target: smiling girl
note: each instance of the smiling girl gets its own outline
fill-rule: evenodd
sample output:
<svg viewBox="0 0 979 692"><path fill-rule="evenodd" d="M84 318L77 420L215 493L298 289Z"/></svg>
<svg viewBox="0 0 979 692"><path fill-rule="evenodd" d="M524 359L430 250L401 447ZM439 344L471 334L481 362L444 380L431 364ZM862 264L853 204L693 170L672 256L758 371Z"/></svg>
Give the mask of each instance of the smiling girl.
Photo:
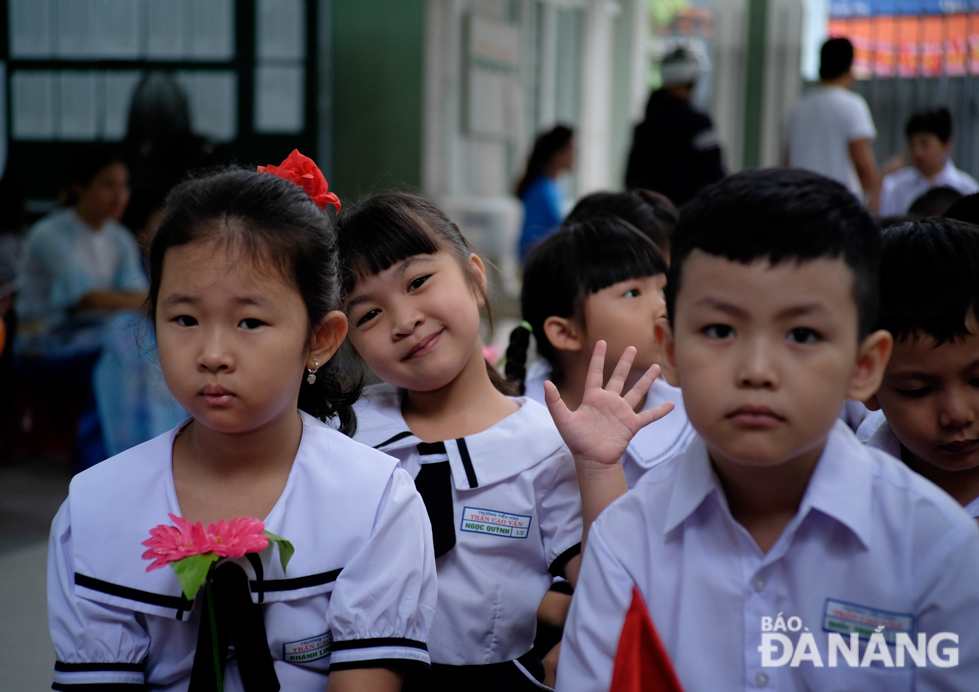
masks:
<svg viewBox="0 0 979 692"><path fill-rule="evenodd" d="M431 518L439 587L438 606L429 643L433 664L433 680L409 679L405 689L540 690L545 670L532 654L537 608L555 575L566 573L573 582L577 575L583 523L575 464L543 405L528 399L510 397L508 384L485 361L480 334L480 310L487 307L485 267L458 230L435 205L417 196L385 193L340 216L338 231L346 311L351 327L348 338L359 355L385 384L370 387L358 405L358 440L395 456L414 478Z"/></svg>
<svg viewBox="0 0 979 692"><path fill-rule="evenodd" d="M335 234L324 211L287 175L231 169L184 183L173 190L150 254L150 307L167 387L192 417L170 432L119 455L76 477L52 528L49 561L49 618L57 655L54 689L87 689L112 683L167 690L221 689L213 671L219 666L227 690L398 690L404 669L429 663L425 643L434 608L435 586L427 517L410 479L391 459L354 442L322 421L333 418L344 433L356 428L351 405L359 389L344 383L332 359L348 328L339 310ZM168 514L203 525L249 516L294 544L295 555L285 568L269 551L215 563L212 593L187 601L174 570L147 571L140 543ZM378 556L396 562L398 570L374 570ZM216 622L204 614L216 609Z"/></svg>

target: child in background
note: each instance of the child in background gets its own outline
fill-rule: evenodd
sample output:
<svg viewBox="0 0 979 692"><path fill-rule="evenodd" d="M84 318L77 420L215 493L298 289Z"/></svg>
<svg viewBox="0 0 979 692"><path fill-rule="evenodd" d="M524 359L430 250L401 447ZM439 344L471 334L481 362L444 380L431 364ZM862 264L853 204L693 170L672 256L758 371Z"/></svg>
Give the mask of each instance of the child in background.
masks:
<svg viewBox="0 0 979 692"><path fill-rule="evenodd" d="M565 574L574 582L580 560L584 514L573 462L545 409L534 400L507 397L508 385L484 359L480 334L480 309L487 307L485 267L456 228L436 206L418 196L385 193L340 216L338 232L351 345L384 383L368 389L357 408L359 425L356 439L394 456L415 479L431 518L439 586L439 602L429 642L433 664L432 679L409 679L405 689L540 690L545 670L530 654L534 639L536 611L554 576ZM629 411L633 423L641 418Z"/></svg>
<svg viewBox="0 0 979 692"><path fill-rule="evenodd" d="M424 507L409 478L391 458L356 443L322 421L338 417L340 430L351 433L356 425L351 406L360 388L349 384L331 359L346 335L347 323L338 306L336 239L325 212L325 181L312 162L295 152L274 174L232 169L180 184L167 198L165 215L151 247L149 303L167 386L192 417L168 433L129 450L75 477L67 500L53 522L48 565L49 622L57 656L54 689L217 689L217 666L227 689L292 690L398 690L405 669L429 664L425 641L434 611L436 590L430 533ZM169 515L205 524L251 516L296 548L287 570L271 550L216 562L209 586L190 602L171 568L148 572L142 541ZM313 172L322 181L316 202L288 178Z"/></svg>
<svg viewBox="0 0 979 692"><path fill-rule="evenodd" d="M549 131L540 135L535 143L523 175L515 188L515 194L523 203L525 213L518 245L518 255L520 262L524 262L531 247L557 230L566 213L565 194L557 180L561 173L572 170L574 165L574 134L572 129L563 125L558 125Z"/></svg>
<svg viewBox="0 0 979 692"><path fill-rule="evenodd" d="M952 188L966 195L979 191L979 185L972 177L956 168L949 157L952 146L952 121L950 112L944 107L914 113L906 124L905 132L908 144L908 152L912 165L885 176L882 183L879 212L881 217L891 217L907 213L913 202L930 188L943 186Z"/></svg>
<svg viewBox="0 0 979 692"><path fill-rule="evenodd" d="M607 214L618 217L634 226L651 240L662 256L668 267L670 260L670 238L679 218L679 211L668 198L659 193L643 189L634 189L623 192L614 192L602 191L589 194L579 200L568 216L566 223L579 222L600 214Z"/></svg>
<svg viewBox="0 0 979 692"><path fill-rule="evenodd" d="M582 400L591 355L598 340L609 344L605 382L612 376L612 363L616 363L629 345L638 349L626 386L638 381L646 370L660 362L662 354L655 341L654 323L667 313L662 291L666 283L666 263L651 241L628 223L614 216L600 215L569 223L532 252L525 268L521 301L523 318L531 328L540 358L525 374L525 364L531 331L521 325L512 332L506 360L507 377L521 386L529 398L544 404L544 381L553 381L568 408L575 410ZM632 440L623 455L623 468L629 488L650 468L683 451L695 434L687 419L680 390L657 378L649 389L642 410L651 410L671 401L677 408L653 425L643 429Z"/></svg>
<svg viewBox="0 0 979 692"><path fill-rule="evenodd" d="M881 309L877 327L890 331L896 342L880 388L866 405L883 413L868 420L858 433L869 438L868 445L890 453L953 496L971 516L979 518L979 303L979 229L970 224L946 219L926 219L898 225L885 231L880 276Z"/></svg>
<svg viewBox="0 0 979 692"><path fill-rule="evenodd" d="M844 187L812 173L770 169L737 174L707 189L687 206L673 236L673 258L667 290L669 320L658 327L667 354L664 369L672 384L682 386L688 415L699 435L684 454L655 467L593 523L567 624L557 678L559 690L608 690L626 611L642 597L685 692L765 688L784 690L973 690L979 675L979 588L979 535L972 520L943 492L889 456L860 444L838 416L845 397L865 399L878 388L890 350L890 334L874 330L880 238L875 222ZM586 459L614 474L617 449L607 445L604 456L586 450L604 435L601 427L574 413L554 417L580 469ZM924 654L926 637L933 655L917 667L902 646L902 639ZM548 388L552 412L560 408L556 390ZM836 636L848 658L829 647Z"/></svg>

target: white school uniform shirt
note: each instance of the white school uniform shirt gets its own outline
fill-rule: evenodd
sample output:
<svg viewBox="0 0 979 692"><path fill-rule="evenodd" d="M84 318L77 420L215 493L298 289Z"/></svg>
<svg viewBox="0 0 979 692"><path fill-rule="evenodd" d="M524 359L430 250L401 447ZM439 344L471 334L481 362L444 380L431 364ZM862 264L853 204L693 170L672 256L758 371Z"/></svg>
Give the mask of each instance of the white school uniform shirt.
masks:
<svg viewBox="0 0 979 692"><path fill-rule="evenodd" d="M671 386L661 377L653 382L647 394L642 410L649 410L667 402L674 402L675 408L669 414L640 430L630 442L622 458L623 468L629 488L633 488L643 474L651 468L684 451L696 434L686 414L680 388ZM525 381L525 395L545 406L543 382L551 377L551 368L545 359L538 359L528 369Z"/></svg>
<svg viewBox="0 0 979 692"><path fill-rule="evenodd" d="M901 444L889 425L882 411L875 411L858 430L857 436L870 447L881 450L898 459L902 458ZM979 519L979 496L962 507L973 518Z"/></svg>
<svg viewBox="0 0 979 692"><path fill-rule="evenodd" d="M406 666L430 664L425 642L433 619L437 592L429 526L425 508L408 475L390 457L370 450L304 413L302 439L283 493L264 522L267 530L292 542L296 550L284 573L275 547L260 554L263 574L258 575L247 558L236 560L249 577L253 603L263 603L264 622L276 674L283 690L324 690L330 668L372 667L380 659ZM203 591L193 603L186 600L172 568L145 572L149 562L141 558L150 527L170 523L168 512L180 516L171 468L172 446L179 428L109 459L73 478L68 498L53 521L48 562L48 605L50 629L56 652L55 689L72 690L76 685L129 684L170 692L188 689L196 647ZM243 690L236 659L230 659L225 673L225 691Z"/></svg>
<svg viewBox="0 0 979 692"><path fill-rule="evenodd" d="M423 441L411 434L401 413L401 393L389 384L370 386L356 406L358 425L356 440L397 457L410 476L417 477L423 465L448 460L451 473L452 516L456 545L436 560L439 586L438 606L428 643L432 662L453 665L483 665L515 660L532 649L536 628L536 611L554 576L562 571L566 562L579 553L582 536L581 502L573 459L544 407L526 398L513 399L521 408L484 432L444 442L445 454L421 454L417 445Z"/></svg>
<svg viewBox="0 0 979 692"><path fill-rule="evenodd" d="M905 214L916 199L931 188L938 187L950 187L966 195L979 192L979 183L968 174L956 168L950 158L935 178L929 180L919 170L912 166L892 173L883 178L880 200L880 217L896 216Z"/></svg>
<svg viewBox="0 0 979 692"><path fill-rule="evenodd" d="M593 524L565 630L557 677L558 691L608 691L618 642L634 586L640 591L685 692L708 692L741 690L899 692L973 692L979 679L979 586L979 534L974 523L950 497L885 453L864 447L842 421L835 422L797 512L766 555L732 516L703 439L697 438L684 453L647 473L635 488L611 505ZM836 667L829 666L827 626L846 632L880 621L929 636L947 631L959 635L957 667L922 667L884 667L881 662L851 668L841 656ZM762 667L763 618L776 625L780 615L785 623L795 616L796 631L781 631L795 644L802 634L811 633L824 667L802 660L798 666ZM860 661L865 655L867 640L859 636ZM946 640L938 650L955 645ZM893 661L895 646L887 645Z"/></svg>

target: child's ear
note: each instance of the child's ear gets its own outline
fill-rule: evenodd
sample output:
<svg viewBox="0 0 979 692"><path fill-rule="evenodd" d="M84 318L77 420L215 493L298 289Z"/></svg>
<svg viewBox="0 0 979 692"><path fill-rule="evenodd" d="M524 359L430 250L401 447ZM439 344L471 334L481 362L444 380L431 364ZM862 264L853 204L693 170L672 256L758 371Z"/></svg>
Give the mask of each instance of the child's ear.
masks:
<svg viewBox="0 0 979 692"><path fill-rule="evenodd" d="M669 384L676 387L680 386L679 377L676 368L675 345L671 328L667 317L661 317L656 319L654 326L654 336L660 351L664 356L662 360L659 364L663 374Z"/></svg>
<svg viewBox="0 0 979 692"><path fill-rule="evenodd" d="M343 343L348 330L348 324L346 316L341 311L330 311L313 331L310 349L306 359L306 367L313 370L322 366L332 358Z"/></svg>
<svg viewBox="0 0 979 692"><path fill-rule="evenodd" d="M475 293L478 307L483 308L486 303L485 297L488 292L488 287L486 267L477 254L471 253L469 257L470 268L477 283L478 289Z"/></svg>
<svg viewBox="0 0 979 692"><path fill-rule="evenodd" d="M867 336L860 345L858 352L857 361L851 379L847 394L847 398L863 401L871 399L876 393L881 383L893 346L893 338L890 333L884 330L878 330Z"/></svg>
<svg viewBox="0 0 979 692"><path fill-rule="evenodd" d="M558 350L578 352L583 348L583 340L578 327L573 319L554 316L546 318L543 325L545 334L553 347Z"/></svg>

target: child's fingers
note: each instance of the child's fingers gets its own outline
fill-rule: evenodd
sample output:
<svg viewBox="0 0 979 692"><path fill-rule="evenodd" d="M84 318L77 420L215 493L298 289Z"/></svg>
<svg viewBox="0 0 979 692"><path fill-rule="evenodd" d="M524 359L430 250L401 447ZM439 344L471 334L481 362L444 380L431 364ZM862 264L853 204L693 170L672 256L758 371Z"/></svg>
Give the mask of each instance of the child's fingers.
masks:
<svg viewBox="0 0 979 692"><path fill-rule="evenodd" d="M600 340L596 343L586 376L585 385L585 391L595 388L602 388L604 381L604 368L607 345L604 340Z"/></svg>
<svg viewBox="0 0 979 692"><path fill-rule="evenodd" d="M658 420L666 415L674 409L675 405L671 402L667 402L652 409L642 411L637 415L640 423L640 427L644 427L649 424Z"/></svg>
<svg viewBox="0 0 979 692"><path fill-rule="evenodd" d="M644 400L650 387L659 375L661 370L659 365L653 364L623 397L630 407L635 408L640 402Z"/></svg>
<svg viewBox="0 0 979 692"><path fill-rule="evenodd" d="M560 429L564 425L569 424L569 420L572 414L561 398L558 389L550 380L544 381L545 402L555 424Z"/></svg>
<svg viewBox="0 0 979 692"><path fill-rule="evenodd" d="M616 366L606 388L606 390L617 395L620 395L624 386L625 380L631 370L632 364L638 350L634 346L630 346L625 349Z"/></svg>

